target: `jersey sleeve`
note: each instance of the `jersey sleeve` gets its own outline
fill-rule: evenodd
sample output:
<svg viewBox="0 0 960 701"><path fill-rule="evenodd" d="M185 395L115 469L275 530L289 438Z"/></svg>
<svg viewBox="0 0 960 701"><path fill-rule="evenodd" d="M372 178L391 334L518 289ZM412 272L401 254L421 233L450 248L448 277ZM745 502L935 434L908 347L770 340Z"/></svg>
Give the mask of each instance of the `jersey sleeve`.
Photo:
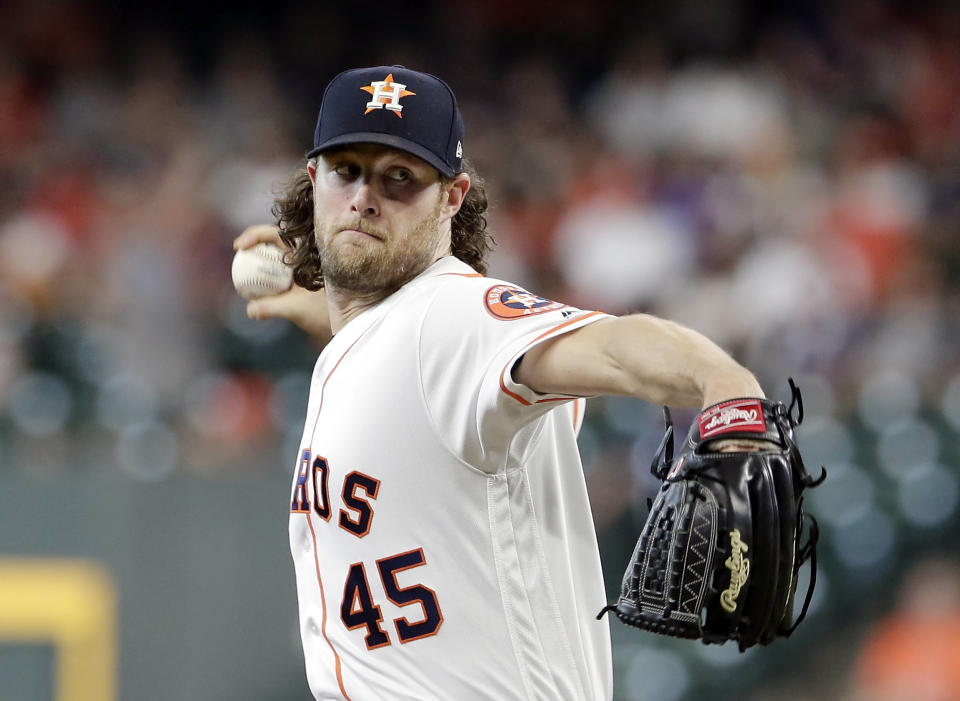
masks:
<svg viewBox="0 0 960 701"><path fill-rule="evenodd" d="M443 284L427 307L419 329L419 359L423 399L435 427L447 447L469 465L488 473L501 471L521 462L526 448L537 439L540 418L550 411L579 399L573 396L538 393L514 379L512 371L525 353L540 343L570 332L608 316L599 312L583 310L536 296L518 287L487 278L459 278ZM574 433L582 420L584 402L580 401L564 410Z"/></svg>

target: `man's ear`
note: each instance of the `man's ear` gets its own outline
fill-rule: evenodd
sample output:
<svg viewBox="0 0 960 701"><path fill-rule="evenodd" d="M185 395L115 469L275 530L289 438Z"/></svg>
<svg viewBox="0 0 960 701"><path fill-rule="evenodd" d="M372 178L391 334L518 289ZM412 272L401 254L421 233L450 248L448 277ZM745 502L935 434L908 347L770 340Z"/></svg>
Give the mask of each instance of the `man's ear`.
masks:
<svg viewBox="0 0 960 701"><path fill-rule="evenodd" d="M316 164L314 160L310 158L307 162L306 166L311 182L315 183L316 172L317 170Z"/></svg>
<svg viewBox="0 0 960 701"><path fill-rule="evenodd" d="M470 176L466 173L458 173L453 179L449 187L441 208L441 220L452 219L460 209L470 188L471 182Z"/></svg>

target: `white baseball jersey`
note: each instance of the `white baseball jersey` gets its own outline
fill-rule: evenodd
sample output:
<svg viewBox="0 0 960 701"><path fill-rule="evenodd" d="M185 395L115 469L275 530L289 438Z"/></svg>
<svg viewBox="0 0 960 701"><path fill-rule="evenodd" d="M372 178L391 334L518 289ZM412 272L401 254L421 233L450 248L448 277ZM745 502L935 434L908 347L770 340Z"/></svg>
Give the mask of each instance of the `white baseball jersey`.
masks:
<svg viewBox="0 0 960 701"><path fill-rule="evenodd" d="M539 298L508 283L483 277L454 257L438 261L390 297L351 320L325 347L314 370L304 433L293 482L289 535L296 573L302 641L309 687L317 699L386 700L610 699L613 691L608 621L594 618L606 603L597 543L576 441L584 400L536 393L512 380L512 367L532 346L605 317Z"/></svg>

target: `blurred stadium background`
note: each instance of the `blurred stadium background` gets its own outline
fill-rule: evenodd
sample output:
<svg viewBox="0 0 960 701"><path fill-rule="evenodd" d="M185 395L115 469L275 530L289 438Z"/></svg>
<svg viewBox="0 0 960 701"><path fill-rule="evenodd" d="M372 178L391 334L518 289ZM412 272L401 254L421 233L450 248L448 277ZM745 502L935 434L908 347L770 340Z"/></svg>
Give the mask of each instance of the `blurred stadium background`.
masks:
<svg viewBox="0 0 960 701"><path fill-rule="evenodd" d="M268 222L272 188L302 160L326 81L345 67L399 63L444 76L460 97L467 127L466 152L489 181L498 246L491 272L551 298L616 313L643 310L678 320L707 333L758 374L769 395L786 398L788 373L804 390L807 417L799 436L809 465L826 464L831 477L808 501L821 520L820 577L809 620L791 639L751 652L665 639L613 625L617 699L960 699L960 580L957 576L960 487L960 11L953 2L617 1L490 0L486 2L270 3L254 9L226 3L107 3L42 0L0 3L0 698L13 700L276 701L307 698L286 535L286 506L315 345L284 323L250 323L229 281L232 237L249 224ZM591 401L581 441L611 597L656 487L647 467L662 430L659 409L623 398Z"/></svg>

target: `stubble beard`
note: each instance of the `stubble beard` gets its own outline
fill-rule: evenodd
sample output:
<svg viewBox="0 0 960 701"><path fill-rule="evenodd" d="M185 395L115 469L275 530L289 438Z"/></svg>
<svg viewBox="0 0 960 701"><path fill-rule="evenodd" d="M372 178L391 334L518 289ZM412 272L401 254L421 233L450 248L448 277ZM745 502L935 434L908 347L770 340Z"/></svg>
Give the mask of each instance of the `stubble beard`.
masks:
<svg viewBox="0 0 960 701"><path fill-rule="evenodd" d="M324 226L315 212L314 219L317 246L320 256L325 286L332 287L355 293L388 295L419 274L433 263L439 235L439 218L441 203L437 202L435 209L414 226L406 236L382 232L361 221L345 225ZM381 242L365 246L356 246L338 239L337 233L344 228L351 228L384 237ZM327 230L334 234L328 238Z"/></svg>

